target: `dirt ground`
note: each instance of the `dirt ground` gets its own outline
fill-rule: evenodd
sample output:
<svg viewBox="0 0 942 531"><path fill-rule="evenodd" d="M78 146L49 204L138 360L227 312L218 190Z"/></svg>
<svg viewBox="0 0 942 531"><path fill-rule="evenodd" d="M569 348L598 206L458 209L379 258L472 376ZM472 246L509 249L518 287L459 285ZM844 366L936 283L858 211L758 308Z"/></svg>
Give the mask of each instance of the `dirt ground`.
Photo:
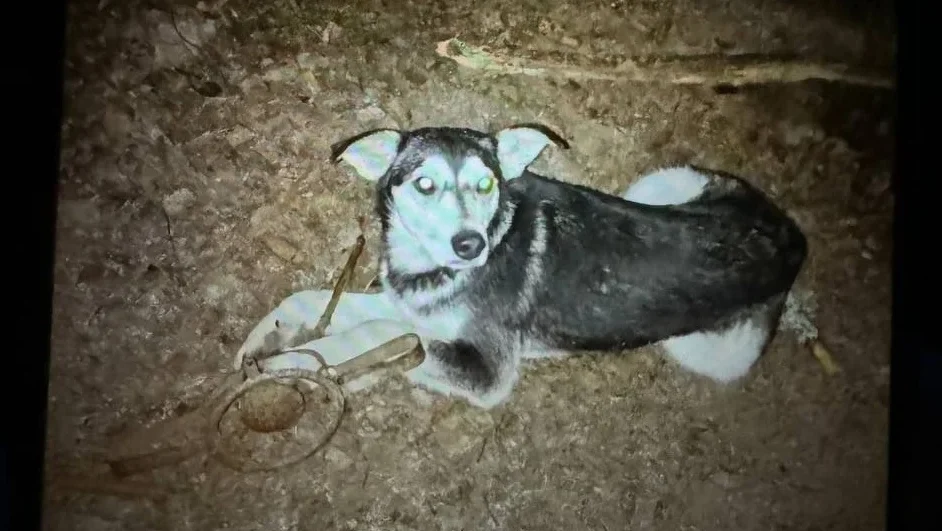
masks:
<svg viewBox="0 0 942 531"><path fill-rule="evenodd" d="M71 2L48 420L46 530L358 529L381 530L565 529L766 530L883 529L888 413L894 92L812 81L739 90L485 75L435 55L435 42L452 37L518 56L597 65L614 64L629 54L786 53L892 69L894 24L883 7L840 8L836 3L727 0L444 2L241 0L190 2ZM816 305L815 324L843 371L830 377L790 330L782 331L747 379L725 388L680 371L651 348L616 356L580 356L532 365L507 405L485 412L410 388L395 377L365 394L352 395L338 433L324 449L297 467L244 476L202 456L134 478L171 492L164 500L57 489L60 476L97 473L91 456L115 434L177 414L196 405L257 321L292 291L331 286L358 234L356 216L371 214L371 187L326 160L330 143L375 126L461 125L491 130L520 121L540 121L563 133L573 143L570 151L548 150L535 169L616 193L661 164L691 162L737 173L762 186L795 217L810 237L810 257L796 289ZM365 282L375 268L372 251L362 261L356 282ZM367 236L374 252L378 226L374 221Z"/></svg>

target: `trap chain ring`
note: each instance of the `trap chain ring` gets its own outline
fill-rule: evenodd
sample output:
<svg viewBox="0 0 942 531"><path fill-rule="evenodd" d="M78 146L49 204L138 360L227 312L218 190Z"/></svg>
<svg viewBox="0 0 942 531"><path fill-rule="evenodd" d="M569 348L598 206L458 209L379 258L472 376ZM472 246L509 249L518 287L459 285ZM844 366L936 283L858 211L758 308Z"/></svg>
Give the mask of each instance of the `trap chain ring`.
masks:
<svg viewBox="0 0 942 531"><path fill-rule="evenodd" d="M223 397L210 416L207 427L211 450L220 461L227 466L241 472L269 471L300 462L319 450L335 433L345 410L345 398L339 383L316 372L304 369L283 369L267 373L262 373L245 381ZM303 452L273 462L253 464L247 459L240 456L226 441L219 428L223 418L241 396L262 383L279 380L304 381L314 384L327 392L333 414L322 437ZM308 412L309 401L305 399L303 415Z"/></svg>

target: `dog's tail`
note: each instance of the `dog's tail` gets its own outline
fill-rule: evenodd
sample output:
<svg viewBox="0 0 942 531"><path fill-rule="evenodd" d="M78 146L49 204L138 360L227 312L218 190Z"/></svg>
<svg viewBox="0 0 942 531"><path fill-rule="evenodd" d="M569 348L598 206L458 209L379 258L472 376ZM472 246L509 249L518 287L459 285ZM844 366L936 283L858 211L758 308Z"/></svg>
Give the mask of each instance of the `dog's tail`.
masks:
<svg viewBox="0 0 942 531"><path fill-rule="evenodd" d="M738 379L745 375L760 356L775 334L784 306L786 294L779 294L760 304L749 309L730 322L713 330L697 332L664 340L661 344L667 355L688 370L722 383L728 383Z"/></svg>

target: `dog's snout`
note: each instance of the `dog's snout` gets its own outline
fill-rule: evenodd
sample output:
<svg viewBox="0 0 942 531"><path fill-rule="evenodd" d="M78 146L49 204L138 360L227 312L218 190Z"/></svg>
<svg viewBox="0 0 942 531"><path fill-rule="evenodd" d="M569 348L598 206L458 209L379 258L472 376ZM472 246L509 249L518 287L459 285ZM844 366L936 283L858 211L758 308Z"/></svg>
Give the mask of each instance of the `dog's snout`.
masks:
<svg viewBox="0 0 942 531"><path fill-rule="evenodd" d="M453 237L451 241L454 252L461 258L467 260L471 260L479 256L486 246L485 238L479 233L471 230L464 230L459 232Z"/></svg>

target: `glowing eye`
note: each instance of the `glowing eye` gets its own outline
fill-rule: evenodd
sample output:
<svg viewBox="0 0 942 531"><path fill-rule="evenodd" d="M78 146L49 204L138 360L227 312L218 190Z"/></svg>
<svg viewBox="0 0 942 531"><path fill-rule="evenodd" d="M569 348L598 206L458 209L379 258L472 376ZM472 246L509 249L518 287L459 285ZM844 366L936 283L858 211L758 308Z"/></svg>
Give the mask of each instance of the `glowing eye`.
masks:
<svg viewBox="0 0 942 531"><path fill-rule="evenodd" d="M477 187L478 192L483 194L487 194L493 191L496 180L490 176L487 177L483 178L478 182Z"/></svg>
<svg viewBox="0 0 942 531"><path fill-rule="evenodd" d="M414 181L414 185L417 190L422 193L426 195L432 194L435 190L435 184L433 180L427 176L423 176Z"/></svg>

